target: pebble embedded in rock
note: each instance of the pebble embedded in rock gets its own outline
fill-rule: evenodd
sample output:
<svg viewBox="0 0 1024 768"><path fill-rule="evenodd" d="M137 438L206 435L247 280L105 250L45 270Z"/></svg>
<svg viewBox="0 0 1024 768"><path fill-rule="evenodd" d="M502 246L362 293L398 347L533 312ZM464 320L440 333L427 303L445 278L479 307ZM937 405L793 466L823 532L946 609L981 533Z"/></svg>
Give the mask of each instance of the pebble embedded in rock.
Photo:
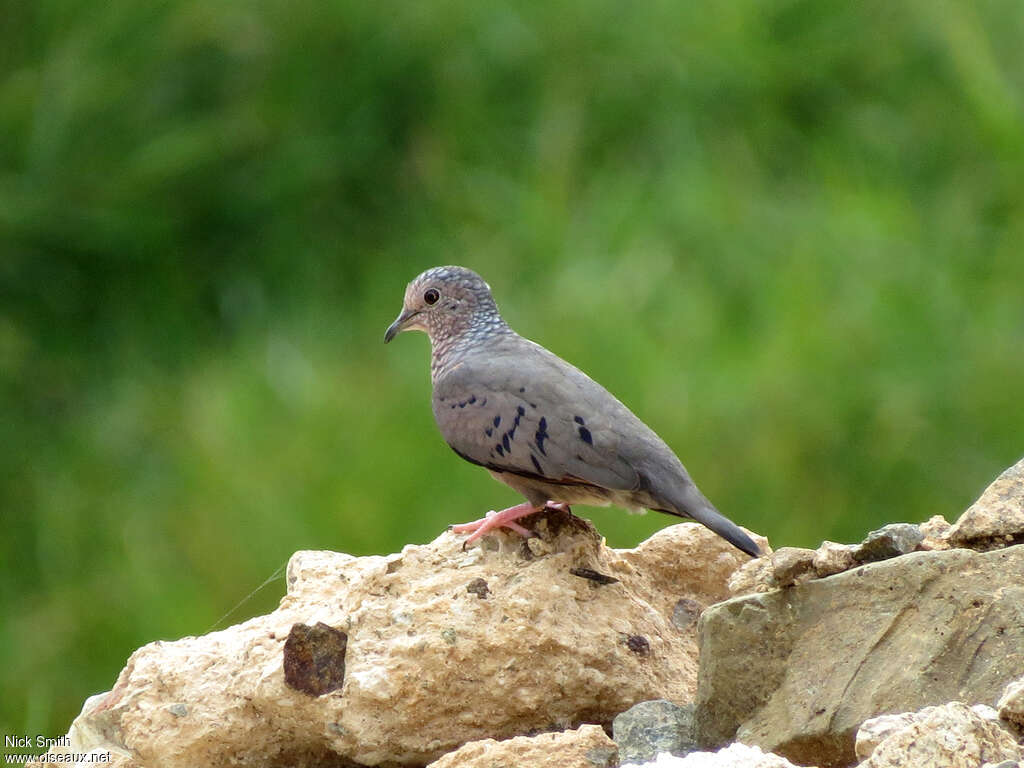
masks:
<svg viewBox="0 0 1024 768"><path fill-rule="evenodd" d="M319 696L342 687L345 674L345 655L348 639L346 634L322 622L312 626L301 623L293 624L283 648L284 681L290 688L314 696Z"/></svg>

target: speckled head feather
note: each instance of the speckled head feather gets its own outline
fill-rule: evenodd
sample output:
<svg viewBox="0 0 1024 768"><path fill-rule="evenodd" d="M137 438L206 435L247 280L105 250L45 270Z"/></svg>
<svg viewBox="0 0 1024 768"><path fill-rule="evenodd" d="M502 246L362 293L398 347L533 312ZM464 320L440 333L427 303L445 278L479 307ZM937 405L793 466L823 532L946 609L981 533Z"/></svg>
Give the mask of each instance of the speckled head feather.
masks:
<svg viewBox="0 0 1024 768"><path fill-rule="evenodd" d="M440 266L426 270L408 284L401 313L385 334L385 342L390 341L399 332L407 330L421 330L427 332L432 344L432 369L435 373L451 363L470 347L485 342L498 334L510 332L499 312L488 285L476 272L460 266Z"/></svg>

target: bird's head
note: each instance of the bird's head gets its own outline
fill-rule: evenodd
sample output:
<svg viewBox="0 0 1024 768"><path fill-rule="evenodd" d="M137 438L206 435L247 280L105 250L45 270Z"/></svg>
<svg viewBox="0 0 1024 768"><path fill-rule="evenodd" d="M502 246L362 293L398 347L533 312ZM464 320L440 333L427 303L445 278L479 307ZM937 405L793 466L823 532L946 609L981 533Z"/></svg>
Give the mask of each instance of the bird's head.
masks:
<svg viewBox="0 0 1024 768"><path fill-rule="evenodd" d="M421 330L426 332L433 341L443 338L454 337L469 330L480 329L503 324L487 283L475 272L460 266L441 266L426 270L408 284L401 312L385 333L385 343L391 341L399 332L407 330Z"/></svg>

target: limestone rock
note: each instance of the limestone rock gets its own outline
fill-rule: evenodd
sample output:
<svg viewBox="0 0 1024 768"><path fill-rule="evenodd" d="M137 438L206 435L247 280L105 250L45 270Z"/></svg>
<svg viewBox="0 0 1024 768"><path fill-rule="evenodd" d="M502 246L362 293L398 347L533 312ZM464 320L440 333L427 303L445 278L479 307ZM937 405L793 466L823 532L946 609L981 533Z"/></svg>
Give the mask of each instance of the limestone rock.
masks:
<svg viewBox="0 0 1024 768"><path fill-rule="evenodd" d="M519 766L534 768L603 768L617 765L617 751L615 743L607 736L602 728L596 725L584 725L577 729L562 732L546 733L531 737L522 736L500 741L489 739L471 742L429 764L428 768L515 768Z"/></svg>
<svg viewBox="0 0 1024 768"><path fill-rule="evenodd" d="M890 732L873 750L859 768L976 768L983 763L1023 759L1024 752L1013 737L996 723L961 702L953 702L940 706L928 707L913 715L911 722Z"/></svg>
<svg viewBox="0 0 1024 768"><path fill-rule="evenodd" d="M620 768L800 768L784 758L774 754L766 753L757 747L736 743L715 752L695 752L680 758L666 753L659 754L656 760L642 764L623 764Z"/></svg>
<svg viewBox="0 0 1024 768"><path fill-rule="evenodd" d="M729 591L732 596L765 592L806 582L812 579L825 577L857 567L858 563L854 558L854 552L859 548L855 545L846 545L825 541L817 550L783 547L763 557L748 561L733 573L729 580Z"/></svg>
<svg viewBox="0 0 1024 768"><path fill-rule="evenodd" d="M914 551L925 537L918 526L907 523L896 523L887 525L880 529L870 532L853 553L853 558L859 563L874 562L904 555Z"/></svg>
<svg viewBox="0 0 1024 768"><path fill-rule="evenodd" d="M859 728L856 733L855 744L855 753L858 760L864 760L868 758L879 744L893 734L913 724L917 719L917 713L886 714L866 720Z"/></svg>
<svg viewBox="0 0 1024 768"><path fill-rule="evenodd" d="M920 524L919 528L924 535L924 539L919 548L926 550L943 550L951 548L948 539L949 533L952 527L950 523L943 517L939 515L935 515L925 522Z"/></svg>
<svg viewBox="0 0 1024 768"><path fill-rule="evenodd" d="M816 577L822 578L849 570L857 565L852 552L857 548L852 545L846 545L825 540L815 553L812 563Z"/></svg>
<svg viewBox="0 0 1024 768"><path fill-rule="evenodd" d="M619 760L637 762L653 759L660 752L683 755L696 749L693 734L693 705L682 707L665 700L653 700L639 703L614 718L613 723L613 738L619 749Z"/></svg>
<svg viewBox="0 0 1024 768"><path fill-rule="evenodd" d="M999 715L1002 719L1015 724L1020 728L1024 728L1024 676L1007 685L999 699L997 706Z"/></svg>
<svg viewBox="0 0 1024 768"><path fill-rule="evenodd" d="M728 581L728 588L731 596L737 596L759 592L767 592L776 588L774 584L774 566L769 556L749 560L732 573Z"/></svg>
<svg viewBox="0 0 1024 768"><path fill-rule="evenodd" d="M696 714L698 742L709 747L736 739L780 754L798 763L837 767L854 761L854 733L864 720L886 712L903 712L955 700L986 704L1024 669L1024 545L983 553L961 549L913 553L782 590L734 598L704 611L699 624L701 663Z"/></svg>
<svg viewBox="0 0 1024 768"><path fill-rule="evenodd" d="M769 557L772 567L772 584L777 587L786 587L806 581L814 576L813 562L816 554L814 550L791 547L783 547L772 553Z"/></svg>
<svg viewBox="0 0 1024 768"><path fill-rule="evenodd" d="M660 697L681 704L693 699L696 683L696 621L682 621L681 604L694 615L727 596L727 577L747 558L703 526L685 523L664 529L631 551L608 550L590 524L564 513L542 513L524 521L541 535L525 541L514 534L497 534L464 551L461 538L447 532L428 545L405 547L400 554L359 558L330 552L298 552L287 566L287 594L275 612L209 635L147 645L133 653L112 691L88 707L73 725L94 746L122 749L148 768L211 765L422 765L473 740L510 737L590 723L604 723L637 702Z"/></svg>
<svg viewBox="0 0 1024 768"><path fill-rule="evenodd" d="M948 534L950 544L957 547L987 550L1024 542L1024 458L1005 471L985 490L981 496L954 524Z"/></svg>
<svg viewBox="0 0 1024 768"><path fill-rule="evenodd" d="M763 592L803 582L815 577L813 564L816 554L815 550L791 547L784 547L753 560L749 560L733 573L728 581L730 594L734 596L756 592Z"/></svg>

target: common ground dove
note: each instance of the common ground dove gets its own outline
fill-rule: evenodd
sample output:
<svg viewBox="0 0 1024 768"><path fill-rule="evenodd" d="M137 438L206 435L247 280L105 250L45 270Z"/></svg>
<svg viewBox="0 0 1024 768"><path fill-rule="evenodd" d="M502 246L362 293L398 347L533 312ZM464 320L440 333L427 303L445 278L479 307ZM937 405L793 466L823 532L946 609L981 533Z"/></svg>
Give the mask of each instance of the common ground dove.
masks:
<svg viewBox="0 0 1024 768"><path fill-rule="evenodd" d="M466 544L497 528L505 527L527 536L531 534L515 520L547 507L567 509L569 504L616 505L633 510L651 509L698 521L752 557L761 555L757 544L736 525L719 513L697 488L685 468L667 444L601 385L545 348L517 334L503 320L484 280L470 269L444 265L424 271L407 286L402 312L384 334L387 343L403 330L424 330L431 339L432 410L444 439L461 458L480 466L527 498L526 502L488 515L475 522L452 526L457 533L470 532Z"/></svg>

